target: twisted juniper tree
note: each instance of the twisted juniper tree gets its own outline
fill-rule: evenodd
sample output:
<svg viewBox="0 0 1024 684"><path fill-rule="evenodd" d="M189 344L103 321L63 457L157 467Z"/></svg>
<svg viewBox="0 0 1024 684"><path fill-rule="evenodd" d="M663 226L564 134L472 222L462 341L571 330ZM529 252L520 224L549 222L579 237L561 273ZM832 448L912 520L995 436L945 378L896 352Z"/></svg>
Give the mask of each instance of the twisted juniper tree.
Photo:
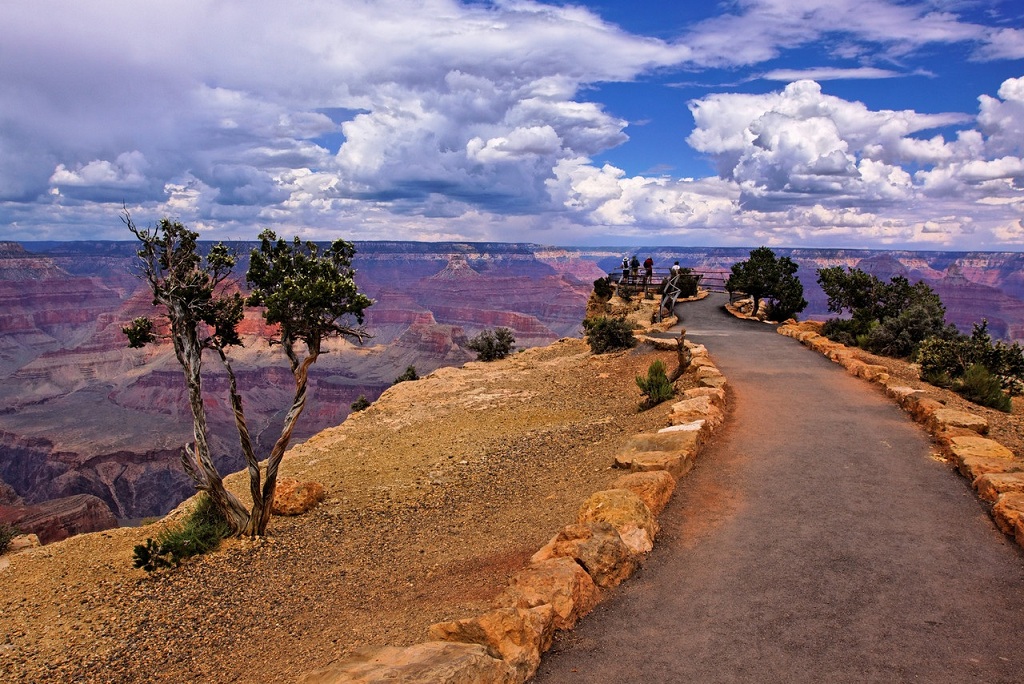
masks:
<svg viewBox="0 0 1024 684"><path fill-rule="evenodd" d="M193 421L194 440L182 450L182 465L199 490L206 492L237 535L263 535L269 522L279 466L307 399L308 371L322 352L323 341L338 336L361 340L369 336L362 327L364 311L372 301L357 290L351 262L355 252L352 244L339 239L323 250L313 243L278 239L272 230L259 234L260 246L252 251L246 278L250 292L245 298L229 279L237 259L222 243L211 247L204 258L198 250L198 233L165 218L150 230L137 227L126 210L122 218L131 233L140 241L141 276L153 294L153 306L162 307L174 353L183 370ZM260 307L265 320L278 330L271 343L282 347L295 380L295 391L280 434L269 453L263 473L246 423L242 399L227 349L242 343L237 330L246 305ZM204 351L212 353L227 374L229 398L240 443L249 474L252 505L248 508L226 488L210 454L207 420L203 402L202 375ZM158 327L152 318L142 317L123 328L131 347L140 347L158 340Z"/></svg>

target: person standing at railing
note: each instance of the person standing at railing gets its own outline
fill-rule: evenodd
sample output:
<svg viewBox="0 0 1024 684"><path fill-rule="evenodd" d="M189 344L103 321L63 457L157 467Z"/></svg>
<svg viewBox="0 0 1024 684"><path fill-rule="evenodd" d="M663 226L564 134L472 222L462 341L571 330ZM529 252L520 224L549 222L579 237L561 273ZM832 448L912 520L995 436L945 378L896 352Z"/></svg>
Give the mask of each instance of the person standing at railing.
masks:
<svg viewBox="0 0 1024 684"><path fill-rule="evenodd" d="M620 281L621 284L625 284L627 280L630 266L628 257L624 255L622 261L621 267L622 271L622 277Z"/></svg>
<svg viewBox="0 0 1024 684"><path fill-rule="evenodd" d="M630 262L630 268L632 283L636 284L639 274L640 261L638 259L637 255L634 254Z"/></svg>
<svg viewBox="0 0 1024 684"><path fill-rule="evenodd" d="M654 263L652 257L648 256L643 264L644 268L644 277L643 282L645 295L646 295L653 276L653 265Z"/></svg>

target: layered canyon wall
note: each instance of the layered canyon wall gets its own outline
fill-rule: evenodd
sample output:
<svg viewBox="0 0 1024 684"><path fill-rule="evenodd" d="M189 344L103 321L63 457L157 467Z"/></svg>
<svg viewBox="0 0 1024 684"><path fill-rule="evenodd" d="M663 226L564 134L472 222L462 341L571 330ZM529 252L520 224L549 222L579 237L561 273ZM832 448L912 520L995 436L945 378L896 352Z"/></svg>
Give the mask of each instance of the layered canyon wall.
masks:
<svg viewBox="0 0 1024 684"><path fill-rule="evenodd" d="M135 317L152 313L149 296L133 273L135 244L128 242L31 243L26 246L0 242L0 491L8 484L22 507L81 494L97 497L122 521L163 514L193 491L178 462L181 446L190 439L191 423L181 372L168 346L129 350L120 327ZM653 255L659 270L676 261L702 271L727 274L732 264L747 257L748 249L694 248L560 248L493 243L358 242L355 264L359 286L376 302L367 312L366 326L375 337L362 346L334 340L311 373L312 397L295 433L299 440L342 421L360 394L373 401L410 364L422 375L439 367L462 364L476 356L466 347L469 338L486 328L511 327L520 347L543 345L561 337L578 335L593 280L618 268L623 254ZM828 318L824 295L815 283L817 267L838 265L862 268L885 279L897 274L930 283L946 303L949 320L964 329L986 317L994 334L1010 339L1024 339L1024 255L1010 253L883 252L775 249L797 261L810 305L804 317ZM260 317L252 313L243 323L245 346L232 351L252 431L263 449L273 442L291 397L293 381L280 350L269 347ZM214 451L225 471L241 467L222 375L212 363L206 378ZM239 243L234 248L244 257L251 245Z"/></svg>

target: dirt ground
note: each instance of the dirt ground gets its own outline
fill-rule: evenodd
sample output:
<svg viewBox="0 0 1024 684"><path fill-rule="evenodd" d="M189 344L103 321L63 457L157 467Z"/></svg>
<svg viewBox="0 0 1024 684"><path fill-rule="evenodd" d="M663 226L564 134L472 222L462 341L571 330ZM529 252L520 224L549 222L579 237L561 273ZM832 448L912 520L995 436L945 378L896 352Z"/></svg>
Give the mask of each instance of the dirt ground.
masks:
<svg viewBox="0 0 1024 684"><path fill-rule="evenodd" d="M157 531L155 527L116 530L82 536L11 557L9 567L0 570L0 682L290 681L365 644L401 645L424 640L429 624L483 612L514 571L565 524L574 521L580 502L622 473L609 467L620 444L634 434L667 426L669 404L639 412L640 392L634 380L657 357L674 368L674 354L643 347L595 357L582 340L571 339L519 353L503 361L442 370L420 381L397 384L369 409L293 449L283 462L282 475L321 482L329 493L326 501L307 515L274 519L266 541L229 541L216 553L152 575L132 568L132 547Z"/></svg>

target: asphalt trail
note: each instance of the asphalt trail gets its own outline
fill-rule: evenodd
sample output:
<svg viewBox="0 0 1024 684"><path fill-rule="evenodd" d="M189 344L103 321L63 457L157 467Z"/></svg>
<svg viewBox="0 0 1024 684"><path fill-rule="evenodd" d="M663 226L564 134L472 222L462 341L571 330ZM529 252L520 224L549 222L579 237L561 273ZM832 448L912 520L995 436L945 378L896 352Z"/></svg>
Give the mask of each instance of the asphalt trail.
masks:
<svg viewBox="0 0 1024 684"><path fill-rule="evenodd" d="M767 326L731 318L722 311L723 295L680 308L689 339L705 344L732 386L729 418L695 469L679 483L674 500L661 516L662 534L641 571L611 595L572 632L561 633L534 680L541 683L584 682L816 682L1024 682L1024 554L997 530L965 481L933 458L928 436L875 388Z"/></svg>

